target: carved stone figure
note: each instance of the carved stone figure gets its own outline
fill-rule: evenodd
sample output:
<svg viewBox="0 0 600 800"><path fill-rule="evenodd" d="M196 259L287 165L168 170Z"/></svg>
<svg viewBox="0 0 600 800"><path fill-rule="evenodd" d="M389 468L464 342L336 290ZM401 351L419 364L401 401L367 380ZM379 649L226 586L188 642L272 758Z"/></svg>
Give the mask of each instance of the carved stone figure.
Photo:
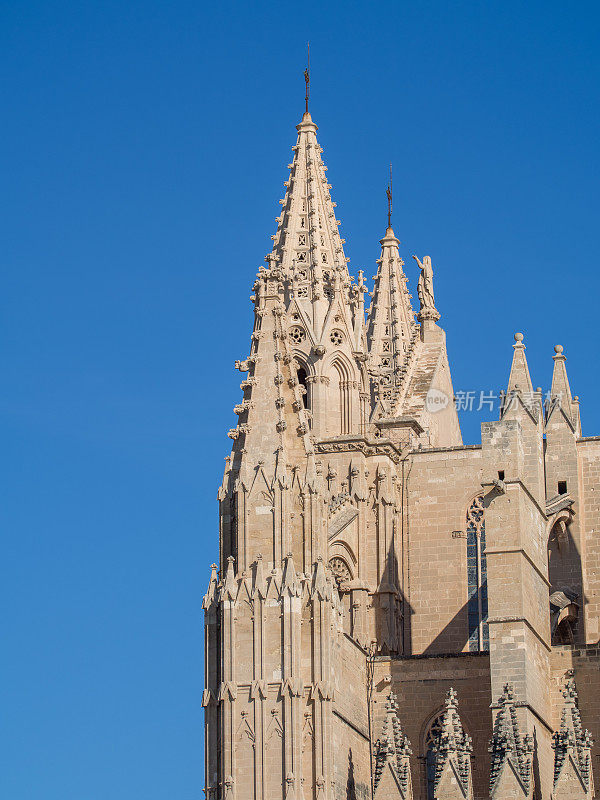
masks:
<svg viewBox="0 0 600 800"><path fill-rule="evenodd" d="M435 304L433 286L433 270L430 256L425 256L422 263L417 256L413 254L413 257L418 264L421 270L418 281L418 295L420 303L420 311L430 309L435 310Z"/></svg>

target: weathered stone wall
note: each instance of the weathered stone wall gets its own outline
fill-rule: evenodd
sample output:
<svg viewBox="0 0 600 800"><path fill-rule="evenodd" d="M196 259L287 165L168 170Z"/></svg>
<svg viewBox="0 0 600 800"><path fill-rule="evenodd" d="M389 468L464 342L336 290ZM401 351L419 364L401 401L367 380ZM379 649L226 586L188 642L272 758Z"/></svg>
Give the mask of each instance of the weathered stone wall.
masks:
<svg viewBox="0 0 600 800"><path fill-rule="evenodd" d="M418 656L394 659L377 659L375 664L373 710L374 740L380 735L385 711L384 705L389 692L393 691L397 696L401 724L412 745L411 768L415 800L427 800L424 741L430 722L444 709L444 699L449 688L453 686L458 696L458 711L465 730L472 738L474 751L472 765L475 800L487 800L489 784L489 757L487 749L492 732L490 708L491 700L489 666L489 655L485 653L446 656Z"/></svg>
<svg viewBox="0 0 600 800"><path fill-rule="evenodd" d="M595 437L578 441L579 467L581 490L581 510L582 522L585 532L583 550L585 606L584 612L586 641L591 644L600 642L600 437Z"/></svg>
<svg viewBox="0 0 600 800"><path fill-rule="evenodd" d="M335 667L335 699L333 717L334 780L335 784L334 797L338 800L366 800L370 795L371 768L370 763L369 728L367 705L367 688L366 653L346 635L342 634L337 639L334 646L333 655Z"/></svg>
<svg viewBox="0 0 600 800"><path fill-rule="evenodd" d="M368 738L360 733L338 714L334 713L333 718L333 741L335 750L334 767L334 788L333 795L336 800L367 800L370 796L371 791L370 776L370 759Z"/></svg>
<svg viewBox="0 0 600 800"><path fill-rule="evenodd" d="M447 450L420 451L413 454L406 472L406 503L404 540L407 552L404 579L407 606L405 636L406 654L461 652L467 648L468 631L467 612L467 581L466 512L472 499L481 493L482 452L478 447L461 447Z"/></svg>

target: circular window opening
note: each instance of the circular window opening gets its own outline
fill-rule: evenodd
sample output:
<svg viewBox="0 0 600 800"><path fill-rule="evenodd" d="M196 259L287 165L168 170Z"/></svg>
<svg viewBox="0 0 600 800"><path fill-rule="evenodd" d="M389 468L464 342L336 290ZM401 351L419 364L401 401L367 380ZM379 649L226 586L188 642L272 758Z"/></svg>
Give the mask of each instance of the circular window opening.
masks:
<svg viewBox="0 0 600 800"><path fill-rule="evenodd" d="M306 337L304 329L299 326L293 326L289 332L289 336L290 340L296 344L302 343Z"/></svg>

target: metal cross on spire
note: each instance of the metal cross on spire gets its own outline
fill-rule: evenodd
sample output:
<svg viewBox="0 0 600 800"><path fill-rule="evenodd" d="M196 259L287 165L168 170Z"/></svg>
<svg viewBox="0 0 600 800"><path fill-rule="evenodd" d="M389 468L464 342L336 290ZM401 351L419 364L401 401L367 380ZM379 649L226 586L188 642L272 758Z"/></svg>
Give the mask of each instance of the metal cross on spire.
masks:
<svg viewBox="0 0 600 800"><path fill-rule="evenodd" d="M305 84L305 112L308 113L309 108L310 86L310 44L308 41L307 46L307 67L304 72Z"/></svg>
<svg viewBox="0 0 600 800"><path fill-rule="evenodd" d="M388 228L392 227L391 226L392 204L392 164L390 164L390 175L389 184L386 190L386 194L388 202Z"/></svg>

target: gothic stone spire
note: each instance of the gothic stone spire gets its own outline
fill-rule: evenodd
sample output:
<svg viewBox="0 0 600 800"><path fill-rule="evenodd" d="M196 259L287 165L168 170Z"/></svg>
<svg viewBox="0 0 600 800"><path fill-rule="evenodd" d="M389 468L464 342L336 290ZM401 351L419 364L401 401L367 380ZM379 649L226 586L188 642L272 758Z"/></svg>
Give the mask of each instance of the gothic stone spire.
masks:
<svg viewBox="0 0 600 800"><path fill-rule="evenodd" d="M390 406L397 395L406 369L406 363L417 334L417 327L407 285L407 278L403 269L404 263L399 254L398 246L399 242L390 226L381 242L382 249L377 271L372 303L369 310L367 322L367 341L373 401L381 400L384 407Z"/></svg>
<svg viewBox="0 0 600 800"><path fill-rule="evenodd" d="M589 731L583 729L578 704L578 697L575 682L570 671L563 691L564 703L562 711L560 728L553 736L553 746L555 753L553 800L588 800L594 796L594 787L591 758L592 739Z"/></svg>
<svg viewBox="0 0 600 800"><path fill-rule="evenodd" d="M488 748L491 755L490 774L490 795L493 800L504 800L504 798L531 798L533 784L532 773L533 751L533 741L530 735L523 736L520 730L516 712L513 688L510 684L505 684L502 694L498 701L500 706L495 720L492 739Z"/></svg>
<svg viewBox="0 0 600 800"><path fill-rule="evenodd" d="M434 745L434 750L436 758L436 768L434 794L435 800L472 800L473 794L471 771L471 760L472 746L470 737L464 732L458 713L456 692L450 687L445 702L446 707L439 736Z"/></svg>
<svg viewBox="0 0 600 800"><path fill-rule="evenodd" d="M390 693L385 705L386 713L381 739L377 741L375 748L374 800L391 800L396 798L403 800L412 800L412 787L409 758L412 752L409 742L402 729L399 718L397 701L394 694Z"/></svg>
<svg viewBox="0 0 600 800"><path fill-rule="evenodd" d="M524 407L534 420L536 424L542 420L542 403L541 390L534 391L525 353L524 337L521 332L514 333L513 356L507 388L501 410L501 418L509 411L517 412L519 406Z"/></svg>
<svg viewBox="0 0 600 800"><path fill-rule="evenodd" d="M444 331L435 324L440 315L433 309L428 309L432 313L418 316L420 325L415 322L411 298L398 248L399 242L390 226L381 242L382 250L378 265L372 303L368 313L367 328L367 342L371 395L371 424L378 429L375 433L390 438L399 445L454 446L462 443L446 347Z"/></svg>
<svg viewBox="0 0 600 800"><path fill-rule="evenodd" d="M554 363L552 381L549 400L546 411L548 421L555 410L561 409L569 423L577 435L581 437L581 427L579 407L579 399L572 396L567 373L565 356L561 345L556 345L554 349L555 353L553 357Z"/></svg>
<svg viewBox="0 0 600 800"><path fill-rule="evenodd" d="M296 298L310 320L317 339L320 335L327 311L336 291L340 291L349 305L351 298L351 281L343 248L344 241L340 236L334 210L336 205L332 200L326 174L327 169L321 158L322 150L316 138L317 128L307 110L297 128L298 133L289 179L285 182L286 192L280 203L283 209L277 220L278 226L275 234L273 252L266 259L279 268L287 281L290 292Z"/></svg>

